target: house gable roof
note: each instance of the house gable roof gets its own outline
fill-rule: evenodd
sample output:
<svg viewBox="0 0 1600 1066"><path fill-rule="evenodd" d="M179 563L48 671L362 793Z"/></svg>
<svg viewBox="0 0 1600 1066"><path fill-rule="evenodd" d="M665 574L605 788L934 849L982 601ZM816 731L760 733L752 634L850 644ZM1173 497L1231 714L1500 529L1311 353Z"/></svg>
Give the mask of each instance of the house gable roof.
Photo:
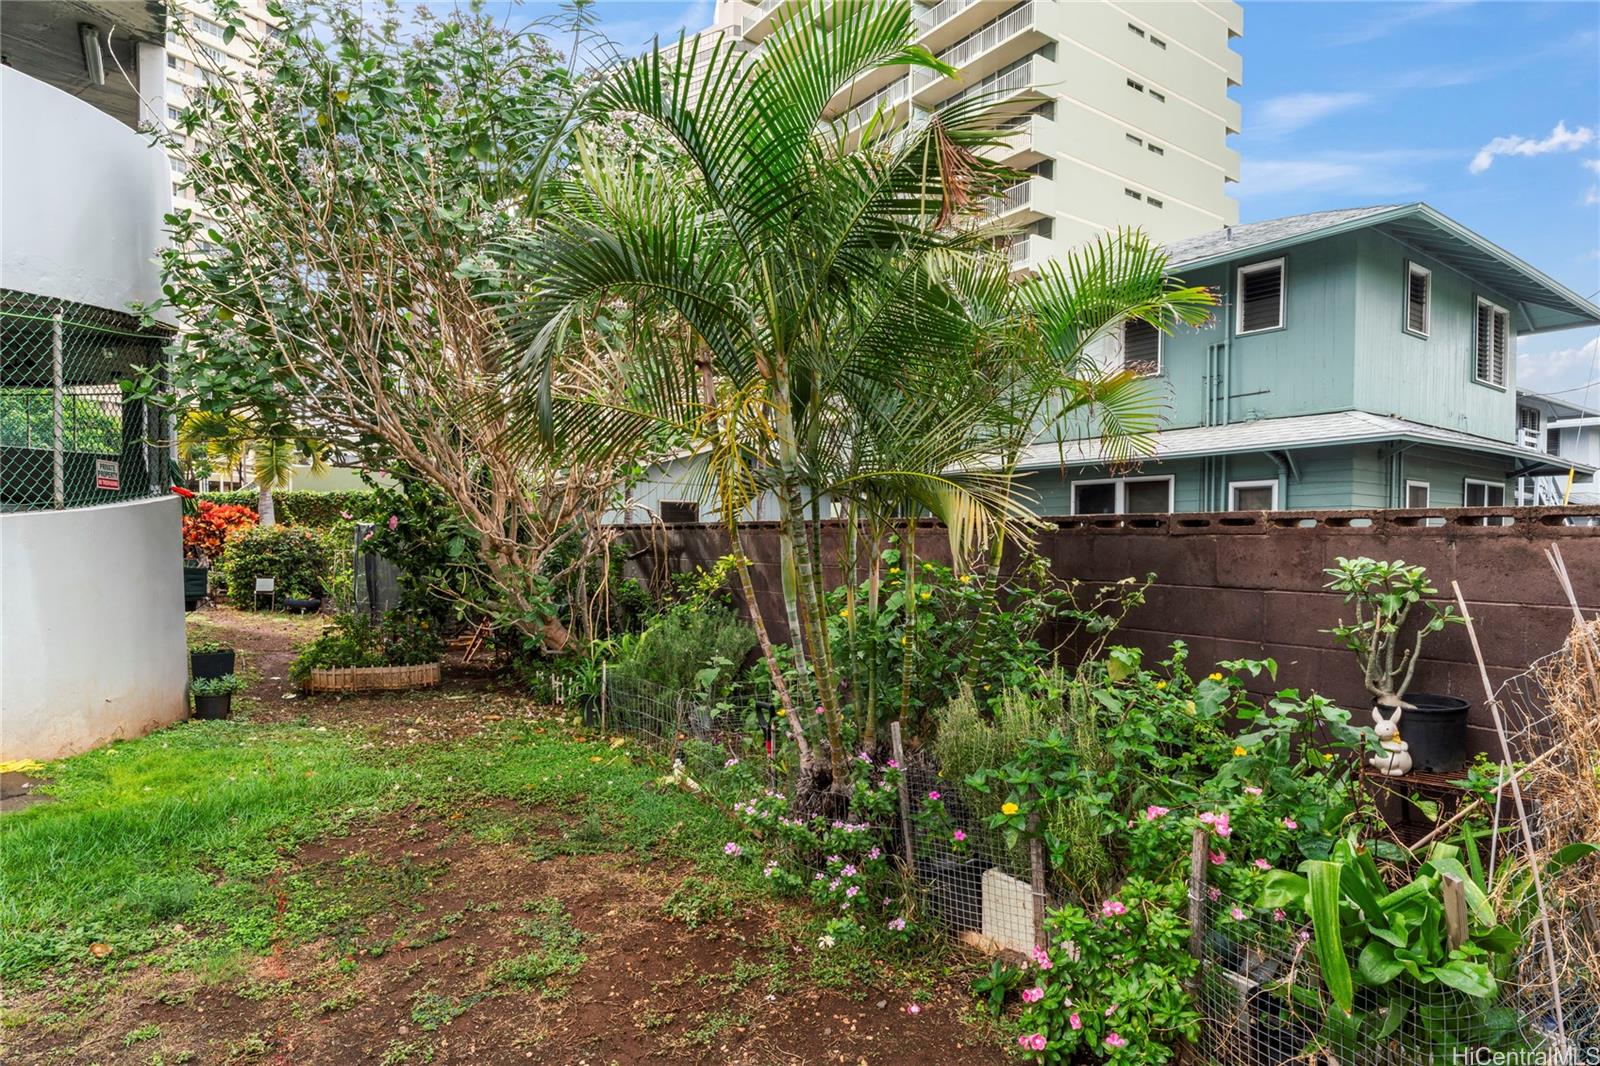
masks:
<svg viewBox="0 0 1600 1066"><path fill-rule="evenodd" d="M1318 212L1229 227L1166 245L1170 268L1176 273L1225 263L1249 255L1263 255L1306 242L1371 227L1516 301L1521 333L1535 333L1600 323L1600 308L1529 264L1421 202Z"/></svg>

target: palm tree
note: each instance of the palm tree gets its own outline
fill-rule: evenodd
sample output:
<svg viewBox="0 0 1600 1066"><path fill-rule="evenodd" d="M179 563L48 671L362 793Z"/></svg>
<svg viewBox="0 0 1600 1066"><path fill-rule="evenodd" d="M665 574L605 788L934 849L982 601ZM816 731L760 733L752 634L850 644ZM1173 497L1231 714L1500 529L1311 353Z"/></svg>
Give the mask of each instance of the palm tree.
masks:
<svg viewBox="0 0 1600 1066"><path fill-rule="evenodd" d="M314 474L327 471L326 445L306 434L271 430L258 420L241 413L220 414L196 410L185 414L179 425L179 452L191 468L202 463L223 463L242 480L247 466L257 487L259 524L265 526L275 525L274 492L290 486L297 463L306 462Z"/></svg>
<svg viewBox="0 0 1600 1066"><path fill-rule="evenodd" d="M837 792L848 785L840 688L829 659L816 526L826 504L840 502L878 516L929 514L945 523L958 561L1001 528L1024 534L1032 518L1013 488L1009 465L1038 389L1060 390L1067 371L1051 303L1016 297L980 204L1016 177L977 154L1002 138L992 104L969 100L901 128L876 117L858 129L825 117L830 104L864 71L900 64L951 72L914 43L909 3L818 1L791 11L755 57L728 41L680 43L675 52L653 51L614 72L598 90L598 104L664 134L682 155L679 170L626 166L579 134L580 173L550 225L505 250L528 284L504 294L509 312L526 332L528 356L514 383L513 435L574 457L634 453L665 430L707 459L707 477L730 535L738 573L804 765ZM784 688L738 538L739 515L759 493L777 498L787 627L800 668L797 693ZM620 395L576 395L562 380L562 353L597 315L610 323L625 381ZM795 712L815 699L822 712L827 759L812 754ZM1166 304L1147 295L1123 310L1162 322ZM1114 419L1101 427L1111 437L1124 432Z"/></svg>

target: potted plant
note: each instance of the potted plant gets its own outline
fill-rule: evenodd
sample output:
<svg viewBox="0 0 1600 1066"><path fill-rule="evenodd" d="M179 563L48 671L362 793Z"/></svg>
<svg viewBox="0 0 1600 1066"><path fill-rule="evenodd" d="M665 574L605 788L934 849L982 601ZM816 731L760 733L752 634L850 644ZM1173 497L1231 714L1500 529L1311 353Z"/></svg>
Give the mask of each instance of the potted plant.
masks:
<svg viewBox="0 0 1600 1066"><path fill-rule="evenodd" d="M231 701L233 694L244 688L244 680L237 675L230 673L218 677L196 678L190 682L190 691L194 697L195 717L204 720L217 720L229 718L231 712Z"/></svg>
<svg viewBox="0 0 1600 1066"><path fill-rule="evenodd" d="M1428 581L1425 568L1396 561L1338 557L1335 566L1324 571L1332 578L1325 587L1342 594L1356 612L1353 623L1342 620L1329 631L1337 644L1353 652L1362 671L1363 685L1372 696L1375 721L1390 720L1402 727L1405 747L1414 768L1429 773L1447 773L1460 769L1467 761L1466 729L1469 702L1453 696L1408 691L1426 637L1462 620L1452 606L1427 599L1439 591ZM1419 606L1427 613L1408 638L1406 630ZM1399 744L1399 732L1389 739Z"/></svg>
<svg viewBox="0 0 1600 1066"><path fill-rule="evenodd" d="M232 648L217 641L201 641L189 645L191 677L197 679L210 679L232 674L236 666L236 651Z"/></svg>

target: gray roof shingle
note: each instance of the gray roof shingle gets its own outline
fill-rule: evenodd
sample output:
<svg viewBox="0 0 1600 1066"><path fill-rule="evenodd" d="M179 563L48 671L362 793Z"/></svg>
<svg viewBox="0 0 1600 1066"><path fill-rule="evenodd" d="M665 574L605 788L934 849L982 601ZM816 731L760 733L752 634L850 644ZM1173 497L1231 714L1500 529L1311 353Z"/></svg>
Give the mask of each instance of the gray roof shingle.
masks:
<svg viewBox="0 0 1600 1066"><path fill-rule="evenodd" d="M1230 253L1244 252L1253 247L1278 242L1393 210L1404 205L1377 205L1372 206L1316 212L1257 222L1243 224L1212 231L1166 245L1165 249L1171 266L1176 267Z"/></svg>

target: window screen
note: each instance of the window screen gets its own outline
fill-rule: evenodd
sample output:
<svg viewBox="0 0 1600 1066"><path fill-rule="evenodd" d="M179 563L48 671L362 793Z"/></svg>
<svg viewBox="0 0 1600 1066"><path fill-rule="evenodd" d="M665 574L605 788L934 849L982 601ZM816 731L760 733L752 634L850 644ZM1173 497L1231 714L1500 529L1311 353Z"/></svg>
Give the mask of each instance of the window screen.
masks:
<svg viewBox="0 0 1600 1066"><path fill-rule="evenodd" d="M1169 499L1171 483L1165 479L1151 481L1128 481L1125 487L1125 512L1130 514L1139 513L1167 513L1170 509Z"/></svg>
<svg viewBox="0 0 1600 1066"><path fill-rule="evenodd" d="M1073 490L1075 514L1116 514L1116 484L1112 482L1075 485Z"/></svg>
<svg viewBox="0 0 1600 1066"><path fill-rule="evenodd" d="M1427 508L1430 504L1430 485L1426 483L1409 482L1406 488L1406 507L1411 508Z"/></svg>
<svg viewBox="0 0 1600 1066"><path fill-rule="evenodd" d="M1242 333L1277 328L1283 326L1283 264L1278 262L1260 266L1242 268L1239 273L1240 307L1238 331Z"/></svg>
<svg viewBox="0 0 1600 1066"><path fill-rule="evenodd" d="M1157 328L1142 320L1129 319L1123 324L1123 367L1141 373L1154 373L1159 370L1161 351L1161 333Z"/></svg>

